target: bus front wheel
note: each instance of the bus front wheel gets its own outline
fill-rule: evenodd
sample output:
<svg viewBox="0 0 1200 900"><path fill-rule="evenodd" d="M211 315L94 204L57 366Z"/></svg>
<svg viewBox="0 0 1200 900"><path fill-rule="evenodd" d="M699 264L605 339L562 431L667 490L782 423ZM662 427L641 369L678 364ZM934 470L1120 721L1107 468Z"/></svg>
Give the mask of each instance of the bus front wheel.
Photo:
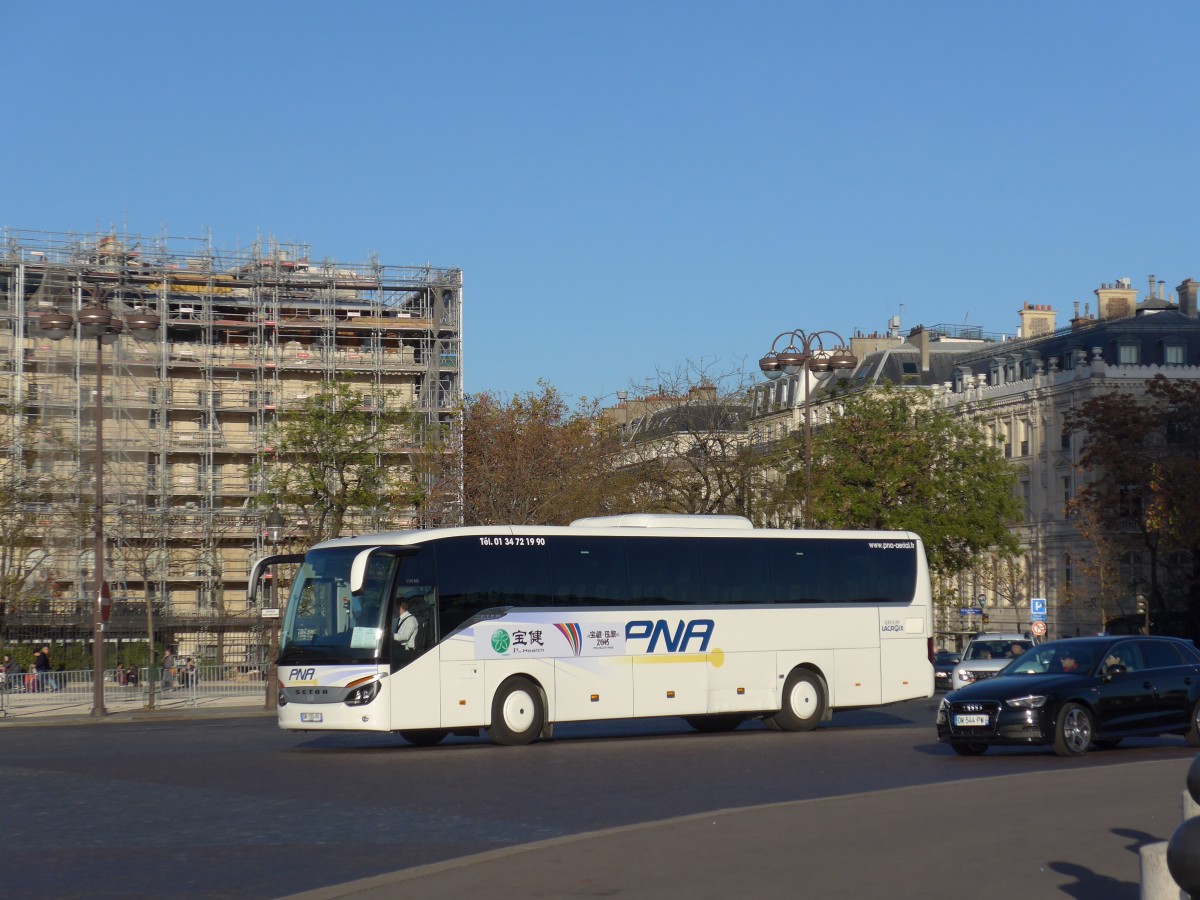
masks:
<svg viewBox="0 0 1200 900"><path fill-rule="evenodd" d="M487 730L489 738L496 744L514 746L527 744L536 739L543 729L544 711L539 690L530 680L518 676L509 679L500 686L493 701L492 710L492 723Z"/></svg>
<svg viewBox="0 0 1200 900"><path fill-rule="evenodd" d="M768 727L775 730L795 732L809 731L817 727L824 717L826 706L825 690L821 678L813 672L803 669L795 669L789 675L784 686L782 707L779 712L764 720Z"/></svg>

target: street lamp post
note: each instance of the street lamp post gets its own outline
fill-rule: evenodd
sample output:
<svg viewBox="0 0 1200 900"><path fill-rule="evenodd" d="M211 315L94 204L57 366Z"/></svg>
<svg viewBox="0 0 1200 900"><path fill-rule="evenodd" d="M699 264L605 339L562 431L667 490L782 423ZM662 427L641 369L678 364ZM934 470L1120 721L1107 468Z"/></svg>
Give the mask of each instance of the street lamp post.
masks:
<svg viewBox="0 0 1200 900"><path fill-rule="evenodd" d="M825 330L808 333L801 329L778 334L767 355L760 359L760 369L769 380L802 372L804 389L804 422L805 486L804 522L807 529L813 528L812 507L812 432L810 394L810 373L853 368L857 363L857 358L851 354L846 341L836 332ZM788 344L783 350L776 351L777 343L786 336ZM832 349L825 349L825 338L836 341Z"/></svg>
<svg viewBox="0 0 1200 900"><path fill-rule="evenodd" d="M52 340L60 340L70 333L77 321L81 337L95 337L96 343L95 454L94 459L95 499L94 524L94 546L95 604L93 610L93 695L92 717L107 716L104 700L104 658L103 635L107 612L108 592L104 573L105 550L103 506L104 502L103 471L103 346L115 343L128 325L131 334L139 340L157 336L161 319L155 314L143 308L135 309L125 321L115 316L101 297L99 288L93 288L94 296L90 305L81 307L77 317L65 312L49 312L38 317L42 334Z"/></svg>
<svg viewBox="0 0 1200 900"><path fill-rule="evenodd" d="M264 708L270 710L277 709L278 699L276 684L278 647L279 615L277 573L271 572L271 606L274 611L274 616L271 620L271 631L265 693ZM278 544L282 538L286 523L278 507L273 505L264 520L265 534L272 547L272 555L275 555Z"/></svg>

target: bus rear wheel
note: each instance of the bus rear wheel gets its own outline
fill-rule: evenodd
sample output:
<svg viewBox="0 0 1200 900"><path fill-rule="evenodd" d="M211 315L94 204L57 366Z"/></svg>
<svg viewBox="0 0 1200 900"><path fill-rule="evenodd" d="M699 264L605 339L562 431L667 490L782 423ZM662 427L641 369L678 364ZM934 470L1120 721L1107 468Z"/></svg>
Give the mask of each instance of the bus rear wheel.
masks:
<svg viewBox="0 0 1200 900"><path fill-rule="evenodd" d="M773 730L797 732L814 730L824 717L827 703L824 686L820 677L807 669L795 669L789 675L784 686L782 707L778 712L764 720L766 725Z"/></svg>
<svg viewBox="0 0 1200 900"><path fill-rule="evenodd" d="M504 682L497 691L492 704L492 723L487 730L489 738L496 744L510 746L525 745L535 740L542 731L545 715L540 693L537 687L527 678L516 676Z"/></svg>

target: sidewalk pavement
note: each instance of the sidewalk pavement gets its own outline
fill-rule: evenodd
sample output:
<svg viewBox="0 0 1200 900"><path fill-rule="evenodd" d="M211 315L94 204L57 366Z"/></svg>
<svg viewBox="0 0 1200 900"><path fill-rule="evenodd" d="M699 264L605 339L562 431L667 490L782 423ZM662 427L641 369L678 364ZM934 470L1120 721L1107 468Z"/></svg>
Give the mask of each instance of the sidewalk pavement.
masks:
<svg viewBox="0 0 1200 900"><path fill-rule="evenodd" d="M133 720L161 720L213 715L232 716L275 716L274 710L266 710L264 694L210 695L199 692L194 695L182 690L156 693L154 709L147 708L140 693L135 697L105 697L106 716L91 717L93 701L91 695L46 694L37 704L8 706L0 716L0 729L25 725L80 724L82 720L101 722L127 722Z"/></svg>

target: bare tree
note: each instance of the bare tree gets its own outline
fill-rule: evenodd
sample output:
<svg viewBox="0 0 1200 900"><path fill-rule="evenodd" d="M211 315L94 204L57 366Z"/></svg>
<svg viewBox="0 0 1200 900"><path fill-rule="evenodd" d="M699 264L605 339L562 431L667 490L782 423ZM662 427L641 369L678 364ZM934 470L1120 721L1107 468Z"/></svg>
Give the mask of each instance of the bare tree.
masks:
<svg viewBox="0 0 1200 900"><path fill-rule="evenodd" d="M740 371L715 372L712 365L689 362L670 372L660 370L653 384L634 385L632 397L621 408L622 463L631 480L633 504L646 511L691 514L742 514L764 525L772 518L775 458L750 430L749 377Z"/></svg>
<svg viewBox="0 0 1200 900"><path fill-rule="evenodd" d="M573 410L554 387L543 382L537 391L518 394L507 400L487 392L466 398L463 422L463 524L566 524L578 517L628 511L628 489L617 469L617 425L602 416L596 403L584 400Z"/></svg>

